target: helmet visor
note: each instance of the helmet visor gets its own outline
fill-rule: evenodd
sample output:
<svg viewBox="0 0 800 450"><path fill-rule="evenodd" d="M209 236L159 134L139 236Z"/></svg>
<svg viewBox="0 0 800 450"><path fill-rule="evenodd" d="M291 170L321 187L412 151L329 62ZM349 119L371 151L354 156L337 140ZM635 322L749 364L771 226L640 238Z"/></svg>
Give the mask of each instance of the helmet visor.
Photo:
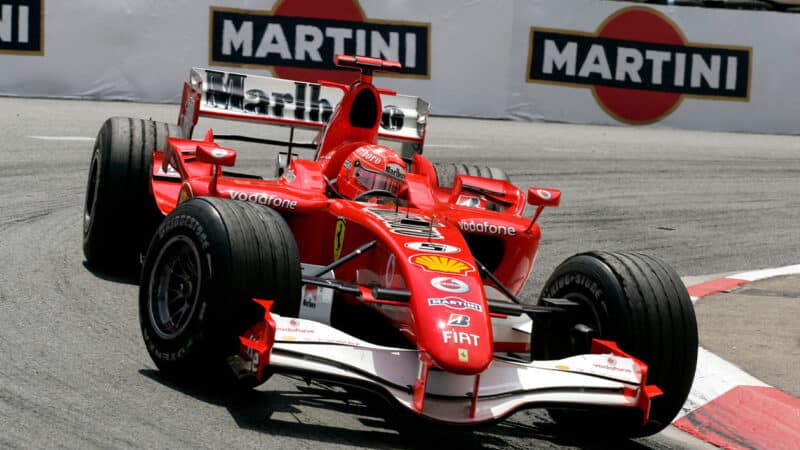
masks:
<svg viewBox="0 0 800 450"><path fill-rule="evenodd" d="M360 164L356 164L354 171L354 176L358 183L366 190L373 190L377 189L384 190L397 194L403 181L387 173L374 171L366 168Z"/></svg>

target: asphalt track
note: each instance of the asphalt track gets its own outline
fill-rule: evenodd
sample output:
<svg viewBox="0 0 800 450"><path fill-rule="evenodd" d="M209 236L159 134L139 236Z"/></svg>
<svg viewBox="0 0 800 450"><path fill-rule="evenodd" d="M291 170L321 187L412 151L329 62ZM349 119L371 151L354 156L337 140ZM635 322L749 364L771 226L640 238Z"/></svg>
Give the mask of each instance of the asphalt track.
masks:
<svg viewBox="0 0 800 450"><path fill-rule="evenodd" d="M377 399L277 376L249 396L231 396L169 383L158 375L143 346L137 321L136 284L86 269L81 248L82 205L92 141L105 117L117 115L175 121L178 108L168 105L0 98L0 345L0 447L43 448L55 447L252 448L403 448L441 446L452 448L605 448L611 445L575 432L558 432L543 412L525 411L500 424L473 433L402 427ZM544 237L534 273L524 294L533 298L553 267L572 253L593 249L646 251L667 260L684 277L781 266L800 263L800 141L798 137L694 132L643 128L625 128L434 118L430 122L426 155L433 159L503 167L516 185L562 188L562 207L545 212L540 220ZM788 300L765 305L743 299L727 304L703 303L700 340L725 349L727 336L748 325L747 335L756 340L796 333L798 320L785 320L796 304ZM798 387L797 371L768 369L787 366L779 351L768 355L757 345L741 343L748 336L736 335L741 367L757 363L776 388ZM706 448L710 447L670 427L659 435L612 447L640 449ZM245 145L238 164L240 169L271 174L273 151ZM266 130L236 123L205 121L199 127L213 126L220 132L277 136ZM781 330L770 325L783 316Z"/></svg>

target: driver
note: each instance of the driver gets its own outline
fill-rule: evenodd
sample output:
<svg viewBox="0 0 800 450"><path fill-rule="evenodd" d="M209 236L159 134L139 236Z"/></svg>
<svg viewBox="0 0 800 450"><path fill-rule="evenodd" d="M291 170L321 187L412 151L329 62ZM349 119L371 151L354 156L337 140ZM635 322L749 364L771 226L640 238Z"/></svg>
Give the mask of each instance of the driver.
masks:
<svg viewBox="0 0 800 450"><path fill-rule="evenodd" d="M401 189L405 184L406 168L405 163L399 155L389 148L377 145L365 145L358 148L350 154L344 162L337 178L336 185L337 192L348 199L355 199L360 195L373 190L377 195L389 193L396 197L401 193Z"/></svg>

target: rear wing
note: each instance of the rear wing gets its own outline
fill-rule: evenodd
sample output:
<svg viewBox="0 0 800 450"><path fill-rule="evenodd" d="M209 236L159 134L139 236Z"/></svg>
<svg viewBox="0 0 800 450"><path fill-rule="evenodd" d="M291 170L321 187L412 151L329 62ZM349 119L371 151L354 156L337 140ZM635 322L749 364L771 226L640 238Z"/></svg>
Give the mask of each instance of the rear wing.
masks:
<svg viewBox="0 0 800 450"><path fill-rule="evenodd" d="M332 86L261 76L197 68L192 68L189 80L184 86L178 123L188 139L191 135L200 115L204 116L227 119L264 122L278 125L309 129L322 129L343 97L342 89ZM383 110L379 131L379 138L416 144L420 153L424 142L426 125L430 104L419 97L381 93Z"/></svg>

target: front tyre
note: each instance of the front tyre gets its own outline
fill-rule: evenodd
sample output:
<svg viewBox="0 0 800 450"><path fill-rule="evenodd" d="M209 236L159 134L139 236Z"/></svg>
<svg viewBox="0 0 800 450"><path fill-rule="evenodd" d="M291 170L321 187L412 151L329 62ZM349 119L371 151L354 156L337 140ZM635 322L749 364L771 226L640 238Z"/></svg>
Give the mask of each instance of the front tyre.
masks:
<svg viewBox="0 0 800 450"><path fill-rule="evenodd" d="M675 272L663 261L647 255L636 253L591 252L572 256L559 265L547 282L539 298L565 298L579 304L581 308L573 326L581 323L595 329L599 338L616 341L621 349L646 363L648 367L648 384L656 384L664 394L652 400L649 422L645 426L641 426L641 417L630 417L625 412L609 413L599 416L589 413L554 410L549 412L557 423L568 425L595 424L597 430L604 434L613 433L629 436L647 436L658 432L670 424L687 398L695 372L698 344L697 326L693 306L683 283ZM566 349L558 348L559 357L577 353L576 349Z"/></svg>
<svg viewBox="0 0 800 450"><path fill-rule="evenodd" d="M139 316L142 335L149 354L159 369L167 375L183 380L206 378L227 382L234 381L225 361L227 357L237 354L239 349L238 336L263 317L263 310L251 298L274 299L273 313L297 317L300 305L300 265L296 243L287 224L276 211L263 206L214 198L195 198L180 204L164 221L156 232L147 254L140 283Z"/></svg>

